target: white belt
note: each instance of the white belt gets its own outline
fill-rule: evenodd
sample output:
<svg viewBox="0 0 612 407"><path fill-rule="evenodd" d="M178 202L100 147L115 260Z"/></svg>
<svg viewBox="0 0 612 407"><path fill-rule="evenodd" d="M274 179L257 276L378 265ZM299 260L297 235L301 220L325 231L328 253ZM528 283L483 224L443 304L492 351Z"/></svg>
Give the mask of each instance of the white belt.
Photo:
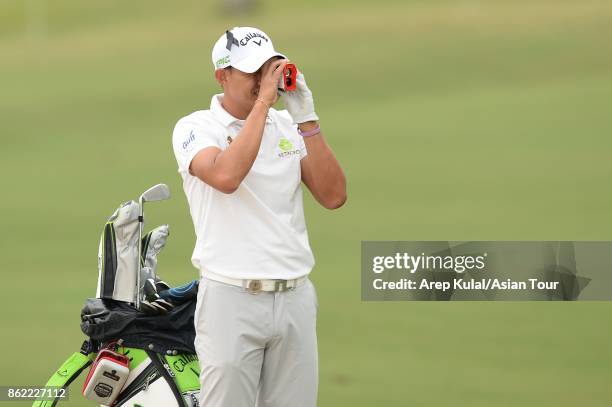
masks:
<svg viewBox="0 0 612 407"><path fill-rule="evenodd" d="M252 294L256 294L260 292L282 292L294 289L304 284L307 280L309 276L304 276L299 278L290 280L274 279L235 279L220 275L206 270L202 270L202 275L211 280L227 284L244 288L248 292Z"/></svg>

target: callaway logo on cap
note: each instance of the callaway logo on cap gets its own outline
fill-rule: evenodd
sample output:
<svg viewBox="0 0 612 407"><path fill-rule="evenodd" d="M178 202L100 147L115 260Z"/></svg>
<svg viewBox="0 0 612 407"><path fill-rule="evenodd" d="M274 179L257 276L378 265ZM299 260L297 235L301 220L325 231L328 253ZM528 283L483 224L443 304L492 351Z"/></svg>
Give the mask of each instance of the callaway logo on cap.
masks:
<svg viewBox="0 0 612 407"><path fill-rule="evenodd" d="M268 35L256 28L248 27L236 27L225 32L214 45L212 52L212 61L215 69L225 68L231 66L245 73L252 73L256 71L269 59L275 56L286 58L283 54L279 53L274 50L272 42Z"/></svg>

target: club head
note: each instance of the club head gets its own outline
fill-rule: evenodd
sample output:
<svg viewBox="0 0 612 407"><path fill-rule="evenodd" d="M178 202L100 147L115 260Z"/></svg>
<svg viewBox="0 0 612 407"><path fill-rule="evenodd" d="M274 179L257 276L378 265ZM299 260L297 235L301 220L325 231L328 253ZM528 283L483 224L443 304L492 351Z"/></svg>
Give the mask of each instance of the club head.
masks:
<svg viewBox="0 0 612 407"><path fill-rule="evenodd" d="M165 184L157 184L141 194L139 198L140 214L138 219L139 225L138 254L139 253L137 264L136 289L136 295L135 302L137 310L141 310L143 306L150 308L149 311L153 310L157 307L152 304L141 301L140 276L141 267L140 256L142 249L142 241L144 221L144 202L152 202L170 199L170 192L169 187Z"/></svg>
<svg viewBox="0 0 612 407"><path fill-rule="evenodd" d="M170 192L169 187L165 184L158 184L144 191L139 198L141 202L152 202L157 201L166 200L170 198Z"/></svg>

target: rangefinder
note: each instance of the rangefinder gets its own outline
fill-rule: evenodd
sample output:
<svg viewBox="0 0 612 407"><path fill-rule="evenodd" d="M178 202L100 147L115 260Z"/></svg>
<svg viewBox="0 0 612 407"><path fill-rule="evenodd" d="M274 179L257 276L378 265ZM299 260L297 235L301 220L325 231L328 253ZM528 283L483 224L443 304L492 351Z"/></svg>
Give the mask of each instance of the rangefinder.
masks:
<svg viewBox="0 0 612 407"><path fill-rule="evenodd" d="M297 86L296 80L298 71L296 65L289 62L285 67L283 71L282 75L279 81L279 90L288 91L292 91L296 90Z"/></svg>

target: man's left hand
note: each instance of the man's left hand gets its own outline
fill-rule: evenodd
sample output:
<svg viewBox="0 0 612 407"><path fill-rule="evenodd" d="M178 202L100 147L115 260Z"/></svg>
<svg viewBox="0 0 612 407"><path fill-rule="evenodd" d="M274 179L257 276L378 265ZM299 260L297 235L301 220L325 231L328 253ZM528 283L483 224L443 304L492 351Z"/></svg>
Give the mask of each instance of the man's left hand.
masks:
<svg viewBox="0 0 612 407"><path fill-rule="evenodd" d="M306 83L304 75L299 71L296 80L296 91L281 91L281 97L285 105L295 124L304 123L310 121L317 121L319 119L314 110L314 102L312 93Z"/></svg>

